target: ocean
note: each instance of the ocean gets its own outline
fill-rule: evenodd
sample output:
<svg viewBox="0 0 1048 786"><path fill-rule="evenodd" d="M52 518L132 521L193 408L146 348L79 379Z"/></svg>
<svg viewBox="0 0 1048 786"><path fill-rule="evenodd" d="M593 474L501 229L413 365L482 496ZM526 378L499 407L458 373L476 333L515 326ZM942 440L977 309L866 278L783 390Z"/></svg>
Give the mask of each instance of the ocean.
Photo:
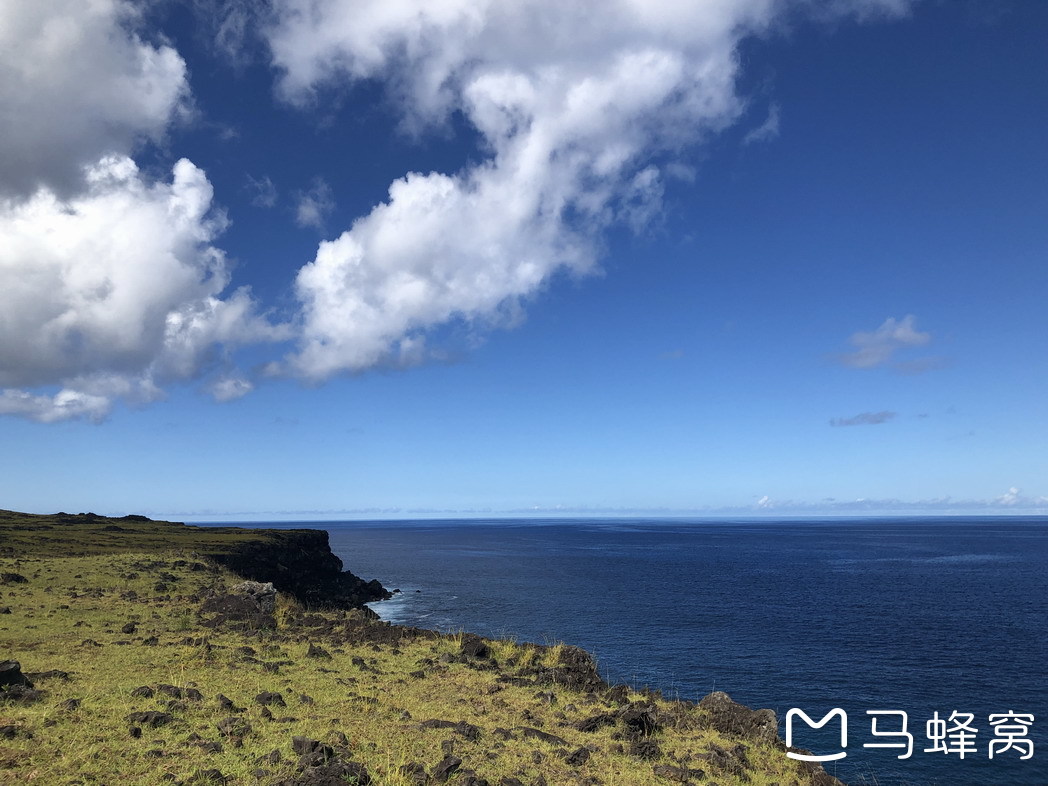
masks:
<svg viewBox="0 0 1048 786"><path fill-rule="evenodd" d="M847 713L847 747L842 747L838 719L817 731L795 719L792 743L823 755L847 753L824 767L849 784L970 786L1048 784L1048 521L1031 517L739 521L624 519L358 521L265 525L328 529L333 549L352 572L401 591L394 599L371 605L387 621L447 631L463 630L542 643L566 642L594 653L607 680L658 689L668 697L694 700L721 689L743 704L777 711L782 736L787 712L796 707L816 721L838 706ZM873 736L870 711L892 711L877 717L877 731L902 732L904 711L913 749L905 736ZM1034 715L1032 724L1008 717L991 727L990 714ZM866 748L871 743L902 744L902 748ZM1011 749L1002 731L1016 726Z"/></svg>

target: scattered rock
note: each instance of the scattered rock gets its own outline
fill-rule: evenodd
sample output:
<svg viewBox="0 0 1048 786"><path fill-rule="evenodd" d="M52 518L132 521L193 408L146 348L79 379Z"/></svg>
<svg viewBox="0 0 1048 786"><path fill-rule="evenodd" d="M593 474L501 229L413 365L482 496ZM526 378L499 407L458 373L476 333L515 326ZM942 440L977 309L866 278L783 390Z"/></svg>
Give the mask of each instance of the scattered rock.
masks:
<svg viewBox="0 0 1048 786"><path fill-rule="evenodd" d="M585 747L581 747L569 754L565 758L565 762L571 766L581 766L589 760L591 754L590 750Z"/></svg>
<svg viewBox="0 0 1048 786"><path fill-rule="evenodd" d="M275 607L276 592L271 583L246 582L236 587L228 594L218 596L206 600L200 607L201 614L210 614L215 615L203 623L206 627L217 628L224 625L238 629L249 630L272 629L276 627L276 622L272 612Z"/></svg>
<svg viewBox="0 0 1048 786"><path fill-rule="evenodd" d="M582 649L572 646L563 646L560 651L558 665L551 668L538 669L536 675L539 683L562 685L572 690L583 692L598 690L607 686L600 677L596 663L592 656Z"/></svg>
<svg viewBox="0 0 1048 786"><path fill-rule="evenodd" d="M653 703L635 702L618 711L618 715L626 727L627 738L648 737L661 728L658 719L658 707Z"/></svg>
<svg viewBox="0 0 1048 786"><path fill-rule="evenodd" d="M275 610L277 592L272 582L265 583L250 581L246 581L231 588L230 595L241 597L251 600L259 611L265 614L272 614Z"/></svg>
<svg viewBox="0 0 1048 786"><path fill-rule="evenodd" d="M462 761L461 759L452 755L447 755L433 768L432 775L432 781L439 783L444 783L461 767Z"/></svg>
<svg viewBox="0 0 1048 786"><path fill-rule="evenodd" d="M8 660L0 661L0 690L12 686L23 686L28 688L32 688L33 684L27 676L21 672L21 667L19 661Z"/></svg>
<svg viewBox="0 0 1048 786"><path fill-rule="evenodd" d="M22 673L22 665L16 660L0 660L0 702L10 702L24 704L43 698L43 692L34 690L32 686L32 681Z"/></svg>
<svg viewBox="0 0 1048 786"><path fill-rule="evenodd" d="M370 786L373 782L365 766L356 762L339 760L315 767L307 768L298 776L277 781L273 786L347 786L352 783L358 786Z"/></svg>
<svg viewBox="0 0 1048 786"><path fill-rule="evenodd" d="M769 742L773 742L779 740L777 717L774 711L769 709L753 710L731 700L727 693L716 691L708 695L700 701L698 707L706 711L709 724L712 728L724 734Z"/></svg>
<svg viewBox="0 0 1048 786"><path fill-rule="evenodd" d="M291 746L293 751L300 756L310 754L319 751L324 752L329 759L334 753L331 747L317 740L302 736L293 736Z"/></svg>
<svg viewBox="0 0 1048 786"><path fill-rule="evenodd" d="M670 765L657 765L653 767L653 773L658 777L665 778L681 784L689 783L691 778L699 781L706 779L706 774L703 770L696 768L675 767Z"/></svg>
<svg viewBox="0 0 1048 786"><path fill-rule="evenodd" d="M569 744L566 740L556 735L552 734L530 727L516 727L526 737L537 739L548 743L549 744L567 747Z"/></svg>
<svg viewBox="0 0 1048 786"><path fill-rule="evenodd" d="M139 724L153 728L157 728L172 722L175 718L171 713L154 711L147 711L130 713L126 719L133 724Z"/></svg>
<svg viewBox="0 0 1048 786"><path fill-rule="evenodd" d="M428 776L423 765L417 762L409 762L398 769L405 777L411 786L425 786L428 780Z"/></svg>
<svg viewBox="0 0 1048 786"><path fill-rule="evenodd" d="M606 726L613 726L616 722L616 716L610 713L599 713L594 715L590 716L575 724L575 728L583 732L593 733Z"/></svg>
<svg viewBox="0 0 1048 786"><path fill-rule="evenodd" d="M480 637L473 634L464 634L460 646L460 653L468 658L487 659L491 658L491 651L489 645Z"/></svg>
<svg viewBox="0 0 1048 786"><path fill-rule="evenodd" d="M709 754L698 754L707 759L712 766L719 771L737 777L739 777L745 774L746 769L743 763L736 755L713 743L709 744Z"/></svg>
<svg viewBox="0 0 1048 786"><path fill-rule="evenodd" d="M254 699L256 703L267 706L273 705L283 707L287 705L281 693L269 691L265 691L258 694Z"/></svg>
<svg viewBox="0 0 1048 786"><path fill-rule="evenodd" d="M480 728L464 721L454 722L445 720L433 719L421 722L419 727L424 729L447 728L451 729L462 736L471 741L475 741L479 739L481 734Z"/></svg>
<svg viewBox="0 0 1048 786"><path fill-rule="evenodd" d="M11 572L0 573L0 584L6 585L9 584L16 584L27 583L28 579L24 576L20 574Z"/></svg>
<svg viewBox="0 0 1048 786"><path fill-rule="evenodd" d="M648 738L641 738L633 741L630 746L629 750L629 754L636 757L647 760L653 760L661 757L662 753L658 744L655 740Z"/></svg>
<svg viewBox="0 0 1048 786"><path fill-rule="evenodd" d="M218 722L217 727L218 731L225 736L230 738L243 737L250 733L252 729L250 725L243 718L235 717L228 717Z"/></svg>

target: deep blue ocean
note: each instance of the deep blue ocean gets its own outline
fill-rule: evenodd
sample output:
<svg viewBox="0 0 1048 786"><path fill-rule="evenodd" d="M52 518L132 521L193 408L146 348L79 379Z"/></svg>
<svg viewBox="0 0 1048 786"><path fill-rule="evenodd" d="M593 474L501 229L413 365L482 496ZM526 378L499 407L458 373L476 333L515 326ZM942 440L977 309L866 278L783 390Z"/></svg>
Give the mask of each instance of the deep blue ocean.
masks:
<svg viewBox="0 0 1048 786"><path fill-rule="evenodd" d="M816 720L838 706L848 715L847 757L824 765L848 784L1048 785L1048 522L1043 518L999 517L995 518L743 521L612 519L404 521L281 523L266 526L325 528L330 532L332 548L354 573L403 591L393 600L372 605L385 620L447 631L463 630L538 642L576 644L594 653L607 680L661 689L667 696L695 700L716 689L751 707L775 709L783 736L786 711L796 706ZM931 753L926 723L936 711L944 721L954 712L974 714L975 754ZM987 715L1008 712L1035 715L1027 737L1034 742L1033 757L1023 762L1017 748L986 755L993 732ZM904 750L863 748L864 743L900 741L873 738L868 710L905 710L914 748L910 759L896 759ZM793 744L824 753L841 752L838 723L817 732L795 723ZM901 730L901 716L879 719L878 730Z"/></svg>

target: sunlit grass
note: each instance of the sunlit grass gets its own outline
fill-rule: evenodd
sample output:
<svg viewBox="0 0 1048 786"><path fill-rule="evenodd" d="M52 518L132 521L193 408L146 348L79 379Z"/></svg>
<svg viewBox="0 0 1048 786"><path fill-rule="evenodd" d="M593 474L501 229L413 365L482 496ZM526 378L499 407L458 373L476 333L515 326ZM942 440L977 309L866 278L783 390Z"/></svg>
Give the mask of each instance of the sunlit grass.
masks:
<svg viewBox="0 0 1048 786"><path fill-rule="evenodd" d="M207 627L198 610L204 597L240 581L227 571L195 560L191 551L150 551L0 558L0 571L25 575L27 583L0 585L0 606L12 609L0 617L0 657L17 659L25 672L67 671L71 678L38 681L44 698L28 704L0 702L0 726L14 726L13 739L0 739L0 783L97 784L189 782L199 771L216 769L237 784L269 783L296 774L292 735L301 735L336 745L341 732L348 740L346 756L365 765L377 785L408 786L400 767L415 761L430 769L449 751L493 786L511 776L530 786L542 777L548 785L585 783L630 786L674 782L654 774L655 765L698 767L719 784L808 785L811 778L777 747L722 735L707 726L703 709L657 700L664 726L654 736L662 754L649 761L630 754L621 723L585 733L575 727L583 719L620 708L603 693L581 693L556 685L523 685L505 681L559 668L569 648L560 642L547 647L506 639L489 642L490 659L469 660L459 656L465 635L423 636L376 644L358 634L365 617L361 611L308 611L291 597L279 596L272 629L245 631ZM742 744L748 764L745 779L712 769L703 756L715 745L728 750ZM223 737L217 724L234 713L219 706L219 693L232 700L252 730L240 740ZM172 713L173 722L133 736L128 714L152 710ZM131 696L135 688L162 684L199 691L203 699ZM475 741L447 728L420 728L429 719L464 721L481 729ZM524 736L520 727L533 727L564 739L566 746ZM280 693L286 706L263 707L254 698L264 692ZM583 764L569 764L567 755L586 746L592 753ZM306 657L312 643L330 657ZM81 700L76 710L61 706L70 699ZM629 693L627 700L651 700L647 695ZM280 762L264 758L278 750Z"/></svg>

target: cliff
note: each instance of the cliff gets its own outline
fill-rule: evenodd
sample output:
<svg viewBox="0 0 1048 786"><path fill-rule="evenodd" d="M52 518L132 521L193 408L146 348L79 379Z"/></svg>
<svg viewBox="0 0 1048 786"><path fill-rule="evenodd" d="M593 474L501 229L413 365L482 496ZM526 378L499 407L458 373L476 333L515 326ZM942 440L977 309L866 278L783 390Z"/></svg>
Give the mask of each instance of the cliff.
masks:
<svg viewBox="0 0 1048 786"><path fill-rule="evenodd" d="M287 530L283 531L265 531L264 539L240 543L227 552L206 553L212 560L246 579L262 582L272 582L277 590L291 595L308 607L359 608L371 601L387 599L393 596L376 580L367 581L343 569L343 562L330 550L328 532L320 530Z"/></svg>
<svg viewBox="0 0 1048 786"><path fill-rule="evenodd" d="M231 527L201 527L166 521L155 521L139 515L110 518L91 513L36 515L0 510L0 556L83 556L136 552L146 553L176 551L189 558L208 559L247 579L273 583L277 590L287 593L306 606L317 608L360 608L366 603L392 596L377 580L367 581L343 569L342 561L331 552L327 532L322 530L274 530Z"/></svg>

